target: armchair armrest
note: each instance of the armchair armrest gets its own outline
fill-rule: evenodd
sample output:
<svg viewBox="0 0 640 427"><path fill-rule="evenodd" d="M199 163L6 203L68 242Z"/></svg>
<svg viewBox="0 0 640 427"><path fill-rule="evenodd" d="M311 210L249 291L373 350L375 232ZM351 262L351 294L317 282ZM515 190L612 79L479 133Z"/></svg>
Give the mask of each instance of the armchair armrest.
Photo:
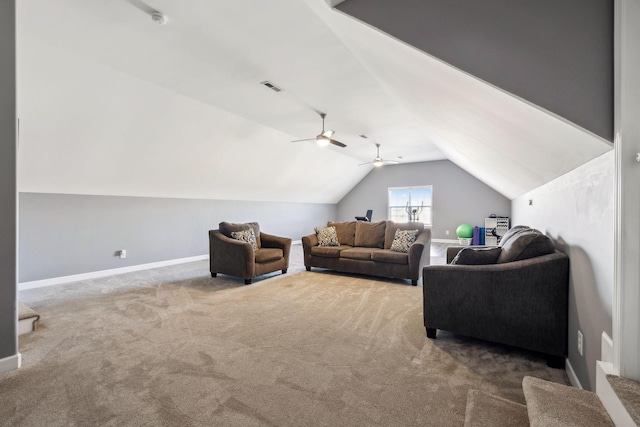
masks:
<svg viewBox="0 0 640 427"><path fill-rule="evenodd" d="M288 260L289 258L290 250L292 242L292 239L285 237L271 235L260 231L261 241L262 247L269 248L278 248L282 250L285 258Z"/></svg>
<svg viewBox="0 0 640 427"><path fill-rule="evenodd" d="M255 266L255 257L253 248L249 243L243 242L227 237L218 230L209 230L210 250L210 269L211 273L220 273L238 276L248 278L253 277Z"/></svg>
<svg viewBox="0 0 640 427"><path fill-rule="evenodd" d="M311 265L311 247L319 245L316 233L305 236L302 237L302 241L304 258L304 263L308 270Z"/></svg>

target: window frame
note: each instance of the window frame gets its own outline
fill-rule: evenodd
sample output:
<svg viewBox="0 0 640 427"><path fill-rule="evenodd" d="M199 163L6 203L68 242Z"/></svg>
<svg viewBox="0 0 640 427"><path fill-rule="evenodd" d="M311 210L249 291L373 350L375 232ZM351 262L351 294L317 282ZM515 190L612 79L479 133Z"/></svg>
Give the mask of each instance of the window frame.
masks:
<svg viewBox="0 0 640 427"><path fill-rule="evenodd" d="M405 217L403 221L397 221L398 215L392 215L392 208L397 209L402 208L404 211L406 208L406 203L403 207L396 205L391 206L392 200L392 191L397 190L408 190L409 194L409 200L410 206L413 206L411 199L412 199L412 191L417 190L429 190L430 196L429 203L424 205L424 209L420 215L425 215L425 210L428 211L429 222L422 220L417 220L423 223L427 227L433 227L433 185L426 185L401 186L395 187L388 187L387 192L387 219L399 222L410 222L409 215L405 212Z"/></svg>

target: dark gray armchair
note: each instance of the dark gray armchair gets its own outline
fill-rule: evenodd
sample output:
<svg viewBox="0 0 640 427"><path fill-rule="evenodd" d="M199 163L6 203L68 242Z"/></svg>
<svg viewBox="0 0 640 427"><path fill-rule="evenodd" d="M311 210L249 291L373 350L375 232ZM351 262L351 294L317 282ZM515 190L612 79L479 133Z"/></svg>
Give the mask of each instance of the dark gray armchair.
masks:
<svg viewBox="0 0 640 427"><path fill-rule="evenodd" d="M258 223L233 224L221 222L218 229L209 231L210 254L210 271L212 277L216 277L218 273L245 278L245 284L251 284L253 278L279 270L285 275L288 268L291 242L290 238L276 236L260 232ZM232 237L232 232L246 230L250 228L254 231L257 249L254 249L251 243L238 240Z"/></svg>
<svg viewBox="0 0 640 427"><path fill-rule="evenodd" d="M505 243L497 252L503 261L481 265L450 264L446 265L431 265L423 267L423 287L424 323L428 337L435 339L438 328L454 333L540 352L546 354L548 366L563 367L567 350L569 258L546 244L545 254L532 257L531 247L523 249L516 236L514 241ZM530 244L534 238L541 242L542 238L521 233Z"/></svg>

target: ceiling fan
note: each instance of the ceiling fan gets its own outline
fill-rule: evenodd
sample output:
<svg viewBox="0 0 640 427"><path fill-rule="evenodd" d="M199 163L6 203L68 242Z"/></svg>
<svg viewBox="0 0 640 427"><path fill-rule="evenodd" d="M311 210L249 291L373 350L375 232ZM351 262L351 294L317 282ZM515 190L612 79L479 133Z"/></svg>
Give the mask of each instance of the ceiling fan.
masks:
<svg viewBox="0 0 640 427"><path fill-rule="evenodd" d="M398 161L388 160L383 160L380 156L379 151L380 145L379 143L375 143L377 151L376 156L373 161L360 164L360 166L364 165L371 164L375 167L379 167L386 164L396 164L400 163Z"/></svg>
<svg viewBox="0 0 640 427"><path fill-rule="evenodd" d="M311 141L315 140L318 146L325 147L331 144L344 148L346 145L338 141L330 138L335 132L332 130L326 130L325 132L324 125L324 120L327 114L323 113L319 113L322 119L322 129L321 133L314 138L303 139L291 141L296 142Z"/></svg>

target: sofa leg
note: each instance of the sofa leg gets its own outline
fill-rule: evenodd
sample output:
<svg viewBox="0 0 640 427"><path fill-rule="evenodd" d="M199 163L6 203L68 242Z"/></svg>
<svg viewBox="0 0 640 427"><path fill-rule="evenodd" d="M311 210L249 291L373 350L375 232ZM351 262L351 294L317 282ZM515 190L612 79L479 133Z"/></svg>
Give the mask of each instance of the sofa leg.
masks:
<svg viewBox="0 0 640 427"><path fill-rule="evenodd" d="M564 369L565 367L565 358L561 356L556 356L548 355L547 358L547 366L552 368L559 369Z"/></svg>
<svg viewBox="0 0 640 427"><path fill-rule="evenodd" d="M411 280L411 285L413 286L417 286L417 280Z"/></svg>
<svg viewBox="0 0 640 427"><path fill-rule="evenodd" d="M437 331L437 329L436 328L432 328L426 327L426 334L428 338L432 339L436 339Z"/></svg>
<svg viewBox="0 0 640 427"><path fill-rule="evenodd" d="M306 271L311 271L311 267L309 266L304 266L306 267Z"/></svg>
<svg viewBox="0 0 640 427"><path fill-rule="evenodd" d="M252 283L252 279L245 279L244 281L246 286L247 285L248 285Z"/></svg>
<svg viewBox="0 0 640 427"><path fill-rule="evenodd" d="M287 269L283 269L282 272L282 274L286 274L287 273Z"/></svg>
<svg viewBox="0 0 640 427"><path fill-rule="evenodd" d="M216 276L217 278L217 273L215 272L211 272L211 277L215 278Z"/></svg>

